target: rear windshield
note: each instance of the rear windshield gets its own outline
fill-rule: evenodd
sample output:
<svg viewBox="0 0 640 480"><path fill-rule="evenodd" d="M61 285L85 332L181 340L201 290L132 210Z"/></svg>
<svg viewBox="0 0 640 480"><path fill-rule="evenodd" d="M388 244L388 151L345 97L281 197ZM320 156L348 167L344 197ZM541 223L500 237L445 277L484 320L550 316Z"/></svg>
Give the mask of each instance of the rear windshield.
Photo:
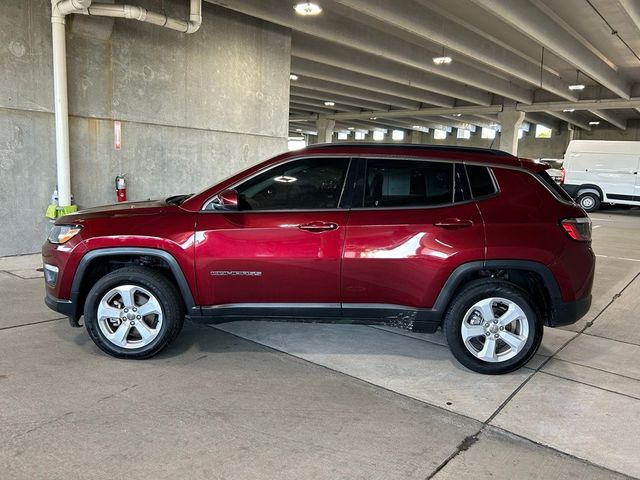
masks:
<svg viewBox="0 0 640 480"><path fill-rule="evenodd" d="M563 188L555 182L547 172L548 171L542 171L537 174L538 178L548 187L555 197L561 200L572 202L573 200Z"/></svg>

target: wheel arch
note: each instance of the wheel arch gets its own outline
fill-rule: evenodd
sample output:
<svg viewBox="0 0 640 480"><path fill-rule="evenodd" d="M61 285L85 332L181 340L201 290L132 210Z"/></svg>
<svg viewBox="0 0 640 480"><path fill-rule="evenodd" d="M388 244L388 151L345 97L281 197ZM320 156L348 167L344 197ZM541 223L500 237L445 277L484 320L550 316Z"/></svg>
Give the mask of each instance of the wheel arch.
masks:
<svg viewBox="0 0 640 480"><path fill-rule="evenodd" d="M601 188L597 185L593 184L582 184L577 188L576 193L576 198L585 193L593 193L599 196L600 200L604 201L605 197L603 192Z"/></svg>
<svg viewBox="0 0 640 480"><path fill-rule="evenodd" d="M482 278L500 278L505 279L528 292L540 306L545 324L551 325L554 316L555 306L562 301L561 293L558 283L549 268L540 262L525 260L488 260L468 262L457 267L448 278L435 301L433 309L443 317L457 293L469 282Z"/></svg>
<svg viewBox="0 0 640 480"><path fill-rule="evenodd" d="M92 250L86 253L81 259L75 272L71 288L71 299L75 309L75 317L76 321L82 314L85 299L88 291L94 283L95 278L91 278L95 267L103 261L109 262L114 259L137 259L150 258L162 263L168 268L172 280L178 288L188 314L194 314L199 310L195 303L193 294L182 269L173 255L161 249L138 247L112 247Z"/></svg>

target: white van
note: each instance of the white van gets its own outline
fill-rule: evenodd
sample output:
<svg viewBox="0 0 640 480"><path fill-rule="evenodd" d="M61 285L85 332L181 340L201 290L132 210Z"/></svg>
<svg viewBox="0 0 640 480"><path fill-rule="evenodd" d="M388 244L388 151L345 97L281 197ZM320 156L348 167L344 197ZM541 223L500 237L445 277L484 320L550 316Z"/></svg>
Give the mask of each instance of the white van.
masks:
<svg viewBox="0 0 640 480"><path fill-rule="evenodd" d="M564 159L561 180L561 185L588 212L597 210L601 203L632 205L640 206L640 177L638 173L640 166L640 141L611 141L589 140L574 140L569 143Z"/></svg>

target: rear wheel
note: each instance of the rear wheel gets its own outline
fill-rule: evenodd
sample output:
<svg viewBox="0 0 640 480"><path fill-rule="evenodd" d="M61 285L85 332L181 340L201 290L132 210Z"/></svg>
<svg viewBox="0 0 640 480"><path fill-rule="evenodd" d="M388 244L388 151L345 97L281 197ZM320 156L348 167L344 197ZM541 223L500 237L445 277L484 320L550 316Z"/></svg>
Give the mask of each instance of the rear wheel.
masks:
<svg viewBox="0 0 640 480"><path fill-rule="evenodd" d="M478 280L465 287L457 294L444 318L444 332L451 351L458 361L471 370L486 374L503 374L516 370L528 362L538 350L542 339L543 329L540 317L527 294L516 286L505 281L493 280Z"/></svg>
<svg viewBox="0 0 640 480"><path fill-rule="evenodd" d="M162 274L149 268L139 267L126 267L110 273L98 281L92 288L87 296L84 314L87 331L96 345L108 354L120 358L142 359L150 357L158 353L176 337L182 328L184 320L184 307L176 289Z"/></svg>
<svg viewBox="0 0 640 480"><path fill-rule="evenodd" d="M598 210L600 207L601 202L599 196L594 193L588 192L581 194L578 198L578 203L584 210L588 212L592 212Z"/></svg>

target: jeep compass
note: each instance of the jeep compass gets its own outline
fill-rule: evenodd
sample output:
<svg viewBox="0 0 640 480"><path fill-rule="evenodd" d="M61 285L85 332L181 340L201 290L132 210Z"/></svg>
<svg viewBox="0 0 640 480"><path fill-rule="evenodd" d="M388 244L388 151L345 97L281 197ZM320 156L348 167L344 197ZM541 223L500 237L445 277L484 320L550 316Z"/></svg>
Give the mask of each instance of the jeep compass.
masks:
<svg viewBox="0 0 640 480"><path fill-rule="evenodd" d="M419 145L327 144L286 153L252 167L197 194L170 197L163 201L133 202L84 210L58 219L43 248L47 306L69 317L75 327L83 315L87 332L98 347L115 358L144 359L159 353L180 333L185 317L195 322L218 323L243 319L381 324L422 332L443 330L452 353L459 362L478 373L497 374L514 371L534 356L541 342L544 325L553 327L574 323L590 308L595 259L591 246L591 223L587 215L546 173L546 166L494 150Z"/></svg>

